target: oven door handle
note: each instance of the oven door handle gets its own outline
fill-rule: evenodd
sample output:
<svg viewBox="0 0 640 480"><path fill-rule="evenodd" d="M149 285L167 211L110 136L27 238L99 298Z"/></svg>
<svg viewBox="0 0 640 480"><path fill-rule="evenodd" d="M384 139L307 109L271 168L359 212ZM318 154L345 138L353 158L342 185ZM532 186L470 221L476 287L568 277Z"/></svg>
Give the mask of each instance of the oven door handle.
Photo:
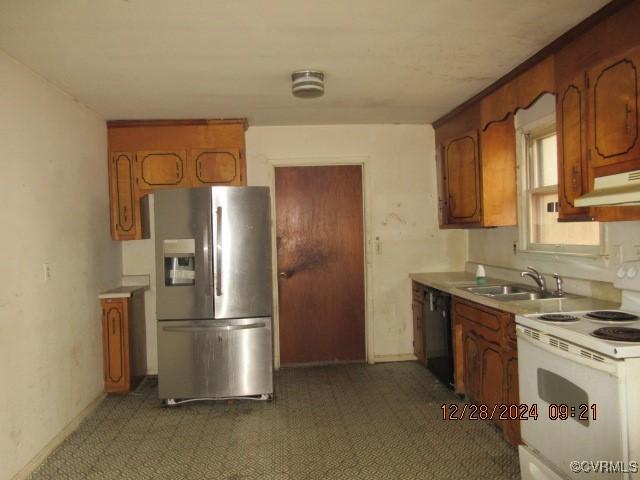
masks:
<svg viewBox="0 0 640 480"><path fill-rule="evenodd" d="M524 333L518 325L517 330L517 338L544 351L574 362L589 368L593 368L610 374L617 377L622 375L618 368L620 362L590 350L553 337L539 332L540 337L550 337L569 345L570 351L568 351L552 346L541 340L537 340ZM519 353L519 362L524 360L523 356ZM599 359L590 358L589 355L596 355ZM578 352L584 352L584 355Z"/></svg>

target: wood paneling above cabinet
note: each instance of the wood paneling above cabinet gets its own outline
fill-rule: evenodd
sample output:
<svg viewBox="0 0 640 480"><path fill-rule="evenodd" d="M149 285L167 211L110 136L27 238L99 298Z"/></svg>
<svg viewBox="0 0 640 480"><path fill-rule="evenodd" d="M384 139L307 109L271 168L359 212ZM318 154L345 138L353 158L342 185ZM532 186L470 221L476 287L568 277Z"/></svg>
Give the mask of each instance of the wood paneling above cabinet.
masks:
<svg viewBox="0 0 640 480"><path fill-rule="evenodd" d="M217 185L246 185L245 136L246 120L187 120L169 121L108 121L111 223L112 238L116 240L127 240L145 238L149 236L144 208L145 196L158 189L169 188L186 188Z"/></svg>
<svg viewBox="0 0 640 480"><path fill-rule="evenodd" d="M493 122L502 121L510 114L515 114L519 109L528 108L544 93L554 93L555 89L554 64L554 59L552 55L547 57L482 99L480 103L480 129L484 130Z"/></svg>

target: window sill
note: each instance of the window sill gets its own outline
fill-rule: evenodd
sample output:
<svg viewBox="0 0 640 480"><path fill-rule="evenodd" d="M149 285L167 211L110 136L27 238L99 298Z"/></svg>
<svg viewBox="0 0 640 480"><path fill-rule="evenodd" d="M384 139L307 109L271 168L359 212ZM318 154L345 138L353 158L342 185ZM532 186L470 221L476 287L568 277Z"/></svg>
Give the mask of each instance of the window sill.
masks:
<svg viewBox="0 0 640 480"><path fill-rule="evenodd" d="M524 250L522 249L518 249L516 254L530 255L535 256L539 255L544 256L558 256L567 257L588 259L597 260L603 260L607 259L610 255L603 253L572 252L560 251L542 250L528 249Z"/></svg>

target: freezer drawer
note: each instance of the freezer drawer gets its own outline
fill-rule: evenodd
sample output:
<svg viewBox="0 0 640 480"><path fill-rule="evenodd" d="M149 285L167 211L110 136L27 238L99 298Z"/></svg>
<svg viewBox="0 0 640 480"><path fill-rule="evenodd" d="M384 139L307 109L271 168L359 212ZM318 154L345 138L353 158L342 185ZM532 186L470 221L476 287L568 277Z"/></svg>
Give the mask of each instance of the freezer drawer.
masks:
<svg viewBox="0 0 640 480"><path fill-rule="evenodd" d="M224 397L269 394L273 392L272 345L272 321L270 317L260 317L247 319L163 321L158 322L158 378L160 399L176 399L214 397Z"/></svg>

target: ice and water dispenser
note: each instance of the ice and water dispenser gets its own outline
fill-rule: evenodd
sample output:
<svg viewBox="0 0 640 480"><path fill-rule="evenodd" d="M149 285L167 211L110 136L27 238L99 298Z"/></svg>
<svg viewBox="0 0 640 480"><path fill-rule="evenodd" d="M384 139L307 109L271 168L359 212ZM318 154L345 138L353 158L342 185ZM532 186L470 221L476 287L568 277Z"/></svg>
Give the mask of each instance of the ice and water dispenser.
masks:
<svg viewBox="0 0 640 480"><path fill-rule="evenodd" d="M171 239L163 241L164 259L164 274L166 286L176 286L195 285L195 239Z"/></svg>

